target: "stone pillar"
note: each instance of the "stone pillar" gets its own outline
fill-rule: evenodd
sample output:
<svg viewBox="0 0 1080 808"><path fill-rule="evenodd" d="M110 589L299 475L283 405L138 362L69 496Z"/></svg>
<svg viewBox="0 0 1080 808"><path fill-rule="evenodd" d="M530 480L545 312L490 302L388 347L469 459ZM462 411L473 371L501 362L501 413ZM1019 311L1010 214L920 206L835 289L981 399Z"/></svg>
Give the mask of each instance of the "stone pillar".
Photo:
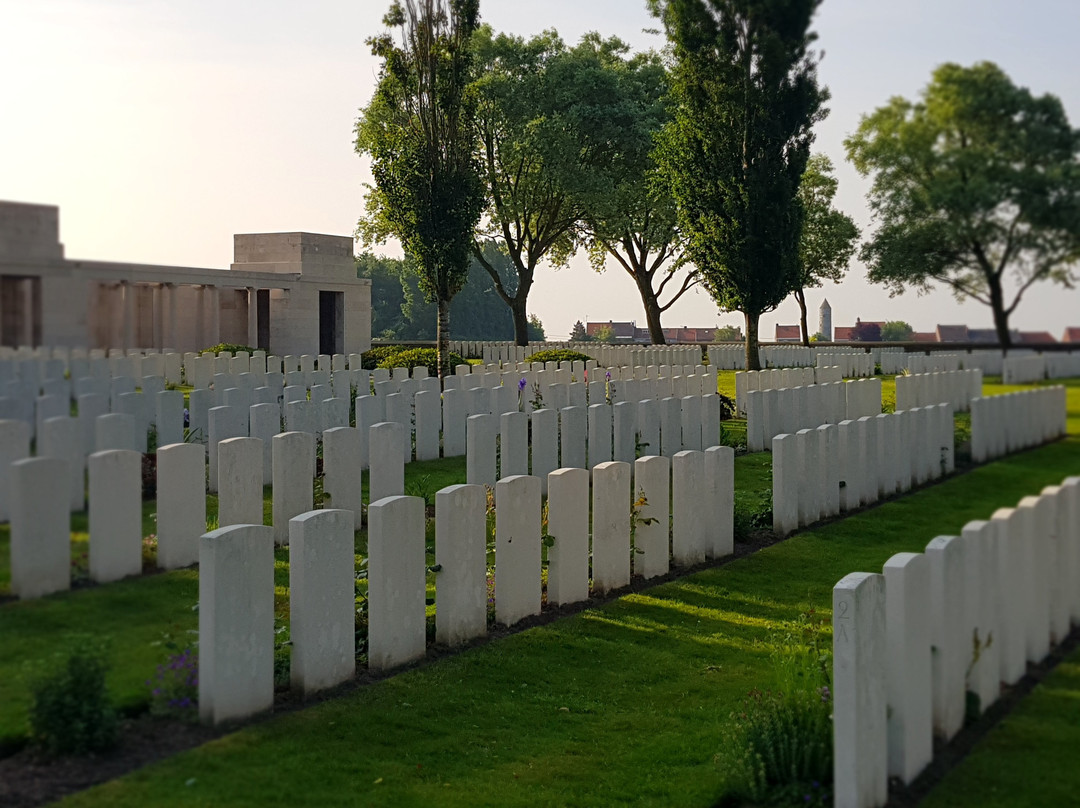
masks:
<svg viewBox="0 0 1080 808"><path fill-rule="evenodd" d="M548 474L548 532L554 541L548 552L548 602L554 605L578 602L588 599L589 559L589 471L577 468L563 468Z"/></svg>
<svg viewBox="0 0 1080 808"><path fill-rule="evenodd" d="M258 349L258 303L257 298L258 290L252 287L246 288L247 298L247 344L254 349Z"/></svg>
<svg viewBox="0 0 1080 808"><path fill-rule="evenodd" d="M496 484L496 619L498 623L509 626L528 616L541 613L541 599L540 483L536 477L521 475L503 478Z"/></svg>
<svg viewBox="0 0 1080 808"><path fill-rule="evenodd" d="M315 437L308 432L286 432L275 436L272 440L273 486L273 535L276 545L287 545L289 534L288 520L313 509L313 483L315 468Z"/></svg>
<svg viewBox="0 0 1080 808"><path fill-rule="evenodd" d="M209 317L209 327L206 339L210 345L216 345L221 342L220 335L220 289L216 286L209 286L209 304L210 308Z"/></svg>
<svg viewBox="0 0 1080 808"><path fill-rule="evenodd" d="M593 542L592 567L594 592L600 594L629 585L631 572L630 511L630 464L621 462L604 462L593 467L593 528L592 532Z"/></svg>
<svg viewBox="0 0 1080 808"><path fill-rule="evenodd" d="M305 696L351 679L355 672L355 573L353 511L338 509L324 509L305 513L290 520L289 574L290 594L291 686Z"/></svg>
<svg viewBox="0 0 1080 808"><path fill-rule="evenodd" d="M188 566L197 562L199 554L199 538L206 530L206 494L205 490L206 452L204 447L197 443L178 443L159 448L157 455L157 566L162 569L171 569Z"/></svg>
<svg viewBox="0 0 1080 808"><path fill-rule="evenodd" d="M5 468L8 484L11 541L10 548L12 593L20 599L30 599L69 589L71 556L70 517L67 509L56 507L54 489L56 481L67 477L66 463L63 459L37 457L16 460ZM13 440L22 440L17 434Z"/></svg>
<svg viewBox="0 0 1080 808"><path fill-rule="evenodd" d="M142 457L139 452L127 450L110 450L91 454L88 462L89 492L89 577L100 584L142 573Z"/></svg>
<svg viewBox="0 0 1080 808"><path fill-rule="evenodd" d="M123 299L122 332L123 348L128 349L139 347L135 345L135 330L134 332L136 314L135 295L135 286L129 282L122 282L121 287Z"/></svg>
<svg viewBox="0 0 1080 808"><path fill-rule="evenodd" d="M229 720L244 718L272 709L274 688L274 542L272 528L259 525L237 525L216 530L201 536L199 558L199 714L204 723L219 724Z"/></svg>
<svg viewBox="0 0 1080 808"><path fill-rule="evenodd" d="M425 653L426 631L425 604L425 504L421 497L390 496L369 504L368 553L368 601L369 607L368 650L369 668L374 671L388 670L423 657Z"/></svg>
<svg viewBox="0 0 1080 808"><path fill-rule="evenodd" d="M885 582L882 575L866 573L850 573L833 588L833 654L834 805L838 808L876 808L885 804L888 797L885 602Z"/></svg>
<svg viewBox="0 0 1080 808"><path fill-rule="evenodd" d="M486 496L483 487L476 485L452 485L436 493L435 546L436 564L440 569L436 578L436 638L439 643L450 646L458 645L485 634L487 622L486 583Z"/></svg>

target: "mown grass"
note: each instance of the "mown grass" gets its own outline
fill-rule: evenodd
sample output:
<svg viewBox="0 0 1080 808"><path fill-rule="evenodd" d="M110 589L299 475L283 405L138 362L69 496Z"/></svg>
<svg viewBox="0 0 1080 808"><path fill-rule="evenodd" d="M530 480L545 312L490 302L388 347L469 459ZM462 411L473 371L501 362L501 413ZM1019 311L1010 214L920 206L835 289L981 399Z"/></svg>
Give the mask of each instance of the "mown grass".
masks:
<svg viewBox="0 0 1080 808"><path fill-rule="evenodd" d="M1077 766L1080 747L1080 649L1077 649L1025 698L1012 713L987 734L958 766L952 770L922 804L927 808L949 808L964 806L983 808L1039 808L1077 804L1080 775Z"/></svg>
<svg viewBox="0 0 1080 808"><path fill-rule="evenodd" d="M810 605L827 615L830 588L847 571L878 568L895 551L920 549L932 538L1080 471L1080 441L1075 438L1001 461L918 493L796 537L762 553L464 653L309 710L269 721L75 798L73 804L263 804L353 802L366 805L583 804L707 805L718 799L724 787L711 762L719 729L750 687L767 686L771 671L763 641ZM162 654L154 643L165 631L176 634L196 628L197 573L188 569L0 607L0 743L13 744L25 733L25 663L56 653L70 630L111 638L115 664L108 683L118 701L133 711L146 703L146 680ZM768 454L736 458L737 501L770 490ZM407 479L433 491L464 478L463 459L407 466ZM277 551L278 614L287 615L287 550ZM1080 410L1080 385L1070 388L1070 425L1075 431Z"/></svg>
<svg viewBox="0 0 1080 808"><path fill-rule="evenodd" d="M964 524L1060 479L1080 466L1080 441L1072 439L996 462L910 496L820 528L726 566L712 569L436 662L307 710L267 721L72 798L69 805L284 805L289 803L387 805L712 805L725 789L712 761L721 727L750 688L770 685L771 667L764 642L809 607L827 616L831 586L848 571L878 569L893 552L921 550L934 535L958 532Z"/></svg>

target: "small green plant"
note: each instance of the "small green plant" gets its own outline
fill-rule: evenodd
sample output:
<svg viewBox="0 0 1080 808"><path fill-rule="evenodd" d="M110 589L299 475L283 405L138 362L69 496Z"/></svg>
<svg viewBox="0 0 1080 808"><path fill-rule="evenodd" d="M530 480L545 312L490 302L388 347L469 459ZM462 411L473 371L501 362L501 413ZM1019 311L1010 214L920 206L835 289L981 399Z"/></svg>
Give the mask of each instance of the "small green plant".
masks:
<svg viewBox="0 0 1080 808"><path fill-rule="evenodd" d="M425 474L409 481L405 487L405 492L410 496L414 496L423 498L426 506L430 506L434 505L435 493L431 481L431 475Z"/></svg>
<svg viewBox="0 0 1080 808"><path fill-rule="evenodd" d="M275 636L274 649L274 681L275 689L286 689L290 686L291 668L291 642L289 624L276 617L274 632Z"/></svg>
<svg viewBox="0 0 1080 808"><path fill-rule="evenodd" d="M198 716L198 658L196 650L191 646L180 649L178 645L170 640L165 645L170 648L171 652L164 662L157 666L154 677L146 682L151 691L150 702L150 713L154 716L184 720L196 720Z"/></svg>
<svg viewBox="0 0 1080 808"><path fill-rule="evenodd" d="M249 354L254 353L254 349L249 346L226 343L220 343L216 345L205 349L199 353L210 353L219 354L223 352L228 352L234 355L240 352L245 352Z"/></svg>
<svg viewBox="0 0 1080 808"><path fill-rule="evenodd" d="M773 638L770 655L775 667L776 690L752 690L744 700L741 709L731 715L732 721L721 737L721 751L715 758L724 775L729 796L764 805L831 805L832 748L831 648L825 622L811 607Z"/></svg>
<svg viewBox="0 0 1080 808"><path fill-rule="evenodd" d="M32 743L50 755L83 755L108 750L115 745L118 733L117 715L110 701L105 681L108 670L107 649L89 637L75 637L70 642L67 652L59 655L37 675L31 684L31 703L29 717Z"/></svg>
<svg viewBox="0 0 1080 808"><path fill-rule="evenodd" d="M532 407L533 411L539 410L544 408L544 401L539 382L534 382L532 387L533 397L530 403Z"/></svg>

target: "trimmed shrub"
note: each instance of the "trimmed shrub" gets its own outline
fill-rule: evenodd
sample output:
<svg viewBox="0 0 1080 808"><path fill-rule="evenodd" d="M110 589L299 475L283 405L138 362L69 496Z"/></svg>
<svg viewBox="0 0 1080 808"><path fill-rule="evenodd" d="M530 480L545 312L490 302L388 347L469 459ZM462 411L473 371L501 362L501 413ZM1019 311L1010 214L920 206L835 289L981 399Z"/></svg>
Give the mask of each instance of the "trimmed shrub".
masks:
<svg viewBox="0 0 1080 808"><path fill-rule="evenodd" d="M239 352L246 352L251 355L255 349L249 346L225 343L220 343L216 345L205 349L200 353L211 353L218 354L224 352L229 352L234 355Z"/></svg>
<svg viewBox="0 0 1080 808"><path fill-rule="evenodd" d="M438 362L436 348L415 348L400 351L385 358L378 363L377 367L391 369L397 367L406 367L410 369L421 366L427 366L429 375L434 376L438 375ZM461 356L452 352L449 355L449 362L451 369L456 365L467 364Z"/></svg>
<svg viewBox="0 0 1080 808"><path fill-rule="evenodd" d="M401 346L378 346L370 349L361 355L362 368L368 370L372 370L377 367L386 358L408 349Z"/></svg>
<svg viewBox="0 0 1080 808"><path fill-rule="evenodd" d="M583 353L567 349L553 349L536 352L525 360L528 362L540 362L545 363L551 361L559 362L578 361L587 361L593 358Z"/></svg>
<svg viewBox="0 0 1080 808"><path fill-rule="evenodd" d="M32 742L50 755L82 755L106 750L116 745L118 725L117 716L110 702L105 681L108 666L105 649L88 638L80 637L73 640L67 655L55 661L31 683L31 703L29 715Z"/></svg>

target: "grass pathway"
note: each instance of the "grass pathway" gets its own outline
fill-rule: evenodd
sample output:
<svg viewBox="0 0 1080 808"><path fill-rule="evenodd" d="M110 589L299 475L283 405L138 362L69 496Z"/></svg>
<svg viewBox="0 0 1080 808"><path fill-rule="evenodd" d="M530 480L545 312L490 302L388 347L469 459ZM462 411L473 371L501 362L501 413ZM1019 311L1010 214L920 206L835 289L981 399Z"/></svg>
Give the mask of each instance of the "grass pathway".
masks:
<svg viewBox="0 0 1080 808"><path fill-rule="evenodd" d="M795 537L745 559L673 582L405 673L307 710L271 719L67 800L69 805L287 805L293 803L339 805L615 805L700 806L714 804L725 788L712 762L722 725L749 688L768 686L771 668L763 642L810 606L827 616L831 586L848 571L878 569L893 552L921 550L934 535L958 532L966 521L983 517L1080 469L1080 441L1076 437L981 468L913 495Z"/></svg>

